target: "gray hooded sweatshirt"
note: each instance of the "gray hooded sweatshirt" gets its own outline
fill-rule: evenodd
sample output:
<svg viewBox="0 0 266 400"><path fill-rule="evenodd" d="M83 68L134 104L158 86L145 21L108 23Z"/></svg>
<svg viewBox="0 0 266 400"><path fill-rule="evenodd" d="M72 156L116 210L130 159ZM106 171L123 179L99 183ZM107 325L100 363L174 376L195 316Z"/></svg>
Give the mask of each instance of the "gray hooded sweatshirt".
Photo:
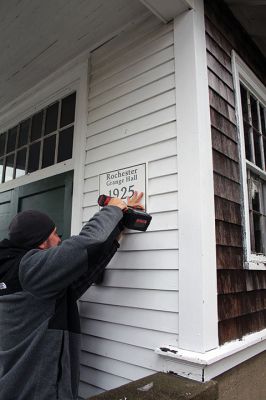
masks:
<svg viewBox="0 0 266 400"><path fill-rule="evenodd" d="M0 400L72 400L77 399L78 393L79 371L80 327L78 311L76 303L78 299L99 276L115 253L119 245L115 239L121 230L119 223L123 216L122 211L117 207L109 206L104 208L91 219L83 228L79 235L70 238L62 242L60 246L44 250L35 249L26 252L18 263L17 276L12 275L12 279L2 282L1 267L5 264L4 259L9 260L10 256L3 257L1 262L1 247L0 251Z"/></svg>

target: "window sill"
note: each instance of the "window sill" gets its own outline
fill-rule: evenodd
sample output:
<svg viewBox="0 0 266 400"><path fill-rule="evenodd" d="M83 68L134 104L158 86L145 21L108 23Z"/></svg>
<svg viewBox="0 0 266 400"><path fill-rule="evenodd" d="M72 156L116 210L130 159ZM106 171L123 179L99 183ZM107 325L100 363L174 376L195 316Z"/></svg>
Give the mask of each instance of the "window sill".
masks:
<svg viewBox="0 0 266 400"><path fill-rule="evenodd" d="M263 331L253 333L245 336L241 339L228 342L218 348L202 353L195 352L178 348L170 345L165 345L155 349L155 353L158 354L163 361L163 372L174 372L181 376L198 381L205 382L210 380L249 359L266 350L266 329L261 330Z"/></svg>
<svg viewBox="0 0 266 400"><path fill-rule="evenodd" d="M43 179L52 176L69 171L74 169L73 162L73 158L45 168L36 171L16 178L4 183L0 183L0 192L7 191L26 184L35 182L35 181Z"/></svg>
<svg viewBox="0 0 266 400"><path fill-rule="evenodd" d="M252 255L252 258L244 264L245 269L254 270L266 270L266 257L264 256L258 256Z"/></svg>

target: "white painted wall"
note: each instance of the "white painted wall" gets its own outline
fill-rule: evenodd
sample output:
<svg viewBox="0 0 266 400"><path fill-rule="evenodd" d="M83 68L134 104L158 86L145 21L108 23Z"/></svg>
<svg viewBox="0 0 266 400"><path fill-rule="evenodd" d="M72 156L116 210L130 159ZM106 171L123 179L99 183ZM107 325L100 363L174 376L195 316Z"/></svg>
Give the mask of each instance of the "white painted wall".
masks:
<svg viewBox="0 0 266 400"><path fill-rule="evenodd" d="M178 232L177 159L173 24L163 25L154 16L150 16L129 31L125 32L92 53L89 83L89 104L85 170L83 213L83 222L87 221L98 209L97 202L100 173L146 162L148 179L147 194L148 212L152 213L153 219L148 231L144 233L131 232L126 235L119 251L108 267L103 285L91 287L80 301L80 310L83 335L80 396L86 398L102 391L108 390L160 370L160 357L153 351L158 345L166 342L178 347Z"/></svg>

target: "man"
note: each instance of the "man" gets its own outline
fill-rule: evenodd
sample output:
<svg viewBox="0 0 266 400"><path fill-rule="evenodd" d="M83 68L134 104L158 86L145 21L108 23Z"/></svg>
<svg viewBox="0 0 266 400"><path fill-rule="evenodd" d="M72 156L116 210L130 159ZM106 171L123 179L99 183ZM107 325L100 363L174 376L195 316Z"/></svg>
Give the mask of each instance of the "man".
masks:
<svg viewBox="0 0 266 400"><path fill-rule="evenodd" d="M76 301L101 274L119 246L117 239L123 228L121 222L127 204L120 199L114 198L84 226L79 235L70 238L62 242L57 234L54 222L46 215L37 211L25 211L16 215L9 226L9 239L0 242L0 400L70 400L77 399L78 393L79 370L80 330L78 311ZM143 194L135 193L127 205L138 205Z"/></svg>

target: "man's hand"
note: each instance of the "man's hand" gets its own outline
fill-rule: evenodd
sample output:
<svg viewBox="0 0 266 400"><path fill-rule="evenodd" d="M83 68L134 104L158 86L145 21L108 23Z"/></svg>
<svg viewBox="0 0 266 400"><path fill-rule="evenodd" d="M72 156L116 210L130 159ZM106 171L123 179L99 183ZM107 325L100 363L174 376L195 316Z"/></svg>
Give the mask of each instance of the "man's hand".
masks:
<svg viewBox="0 0 266 400"><path fill-rule="evenodd" d="M119 198L114 197L112 198L111 198L108 204L108 206L114 206L118 207L123 211L125 211L127 209L127 205L124 201Z"/></svg>
<svg viewBox="0 0 266 400"><path fill-rule="evenodd" d="M144 207L140 204L141 200L143 197L144 193L142 192L140 192L134 191L134 193L132 197L130 199L128 196L127 201L127 205L131 207L136 208L143 210L144 210Z"/></svg>

